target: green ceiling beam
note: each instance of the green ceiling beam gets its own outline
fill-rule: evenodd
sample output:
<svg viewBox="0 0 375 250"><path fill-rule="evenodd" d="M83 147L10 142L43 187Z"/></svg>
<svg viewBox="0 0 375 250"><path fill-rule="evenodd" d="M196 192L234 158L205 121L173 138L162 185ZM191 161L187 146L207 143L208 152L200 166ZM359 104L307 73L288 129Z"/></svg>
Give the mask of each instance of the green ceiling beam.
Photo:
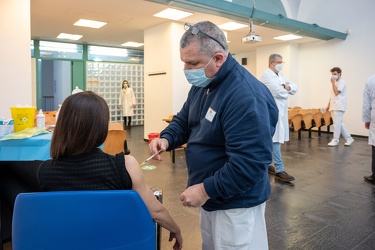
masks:
<svg viewBox="0 0 375 250"><path fill-rule="evenodd" d="M163 0L148 0L150 1L164 4L179 7L185 9L224 17L242 22L249 23L249 18L253 12L252 18L253 24L269 28L286 31L291 33L323 40L328 40L336 38L338 39L345 40L348 34L321 27L319 25L302 22L288 18L280 14L272 14L259 10L255 8L254 13L252 7L247 7L220 0L177 0L173 1ZM249 0L249 6L251 3Z"/></svg>

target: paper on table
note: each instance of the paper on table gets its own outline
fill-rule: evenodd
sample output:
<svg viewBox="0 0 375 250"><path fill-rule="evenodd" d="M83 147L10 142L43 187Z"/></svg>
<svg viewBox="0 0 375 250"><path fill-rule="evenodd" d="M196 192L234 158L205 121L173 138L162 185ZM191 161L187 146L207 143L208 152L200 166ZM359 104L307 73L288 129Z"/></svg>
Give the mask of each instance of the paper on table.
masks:
<svg viewBox="0 0 375 250"><path fill-rule="evenodd" d="M27 128L21 131L16 132L12 133L9 134L0 139L1 140L19 139L23 139L28 138L41 134L48 133L48 132L45 128L39 129L35 127L33 128Z"/></svg>

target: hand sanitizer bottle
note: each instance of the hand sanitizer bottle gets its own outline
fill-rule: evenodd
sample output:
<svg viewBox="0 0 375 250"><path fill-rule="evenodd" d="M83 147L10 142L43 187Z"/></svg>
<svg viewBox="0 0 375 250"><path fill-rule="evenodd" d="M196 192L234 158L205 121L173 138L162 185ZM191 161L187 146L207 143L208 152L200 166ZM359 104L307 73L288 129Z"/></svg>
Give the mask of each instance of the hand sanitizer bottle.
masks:
<svg viewBox="0 0 375 250"><path fill-rule="evenodd" d="M44 129L45 127L45 116L42 111L42 108L41 110L40 108L39 113L37 116L37 128L40 129Z"/></svg>

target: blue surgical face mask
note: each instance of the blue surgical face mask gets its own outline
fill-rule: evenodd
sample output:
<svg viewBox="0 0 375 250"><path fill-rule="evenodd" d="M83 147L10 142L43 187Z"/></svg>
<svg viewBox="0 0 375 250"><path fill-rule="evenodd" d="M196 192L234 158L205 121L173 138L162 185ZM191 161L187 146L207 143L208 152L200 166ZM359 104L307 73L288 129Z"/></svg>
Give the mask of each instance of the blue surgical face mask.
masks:
<svg viewBox="0 0 375 250"><path fill-rule="evenodd" d="M337 81L339 77L338 75L332 75L332 78L336 80Z"/></svg>
<svg viewBox="0 0 375 250"><path fill-rule="evenodd" d="M280 64L276 64L275 66L275 70L278 72L279 72L283 69L283 65L281 62Z"/></svg>
<svg viewBox="0 0 375 250"><path fill-rule="evenodd" d="M185 75L188 82L194 86L203 88L207 86L212 80L214 78L207 78L205 74L205 69L211 61L213 58L212 56L209 62L208 62L204 68L184 70Z"/></svg>
<svg viewBox="0 0 375 250"><path fill-rule="evenodd" d="M126 88L128 87L128 84L123 84L123 87Z"/></svg>

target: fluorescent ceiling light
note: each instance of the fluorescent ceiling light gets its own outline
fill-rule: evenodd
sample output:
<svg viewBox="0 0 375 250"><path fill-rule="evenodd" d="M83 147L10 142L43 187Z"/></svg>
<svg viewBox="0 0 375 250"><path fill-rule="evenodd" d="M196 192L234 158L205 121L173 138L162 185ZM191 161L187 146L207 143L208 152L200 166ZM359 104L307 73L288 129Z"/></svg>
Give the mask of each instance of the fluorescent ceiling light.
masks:
<svg viewBox="0 0 375 250"><path fill-rule="evenodd" d="M107 24L106 22L102 22L98 21L83 19L78 20L76 23L74 23L75 26L79 26L93 28L100 28Z"/></svg>
<svg viewBox="0 0 375 250"><path fill-rule="evenodd" d="M223 24L222 24L218 26L220 29L227 30L234 30L242 28L249 26L247 25L235 22L228 22Z"/></svg>
<svg viewBox="0 0 375 250"><path fill-rule="evenodd" d="M132 47L140 47L144 45L143 43L131 42L128 42L121 44L121 46Z"/></svg>
<svg viewBox="0 0 375 250"><path fill-rule="evenodd" d="M179 20L183 18L187 17L191 15L193 15L193 13L178 10L174 9L168 8L152 16L163 18L174 20Z"/></svg>
<svg viewBox="0 0 375 250"><path fill-rule="evenodd" d="M272 38L278 40L286 41L298 39L304 38L303 37L292 34L287 34L289 35L285 35Z"/></svg>
<svg viewBox="0 0 375 250"><path fill-rule="evenodd" d="M65 39L74 40L78 40L83 37L82 36L82 35L73 34L61 33L56 37L59 39Z"/></svg>

